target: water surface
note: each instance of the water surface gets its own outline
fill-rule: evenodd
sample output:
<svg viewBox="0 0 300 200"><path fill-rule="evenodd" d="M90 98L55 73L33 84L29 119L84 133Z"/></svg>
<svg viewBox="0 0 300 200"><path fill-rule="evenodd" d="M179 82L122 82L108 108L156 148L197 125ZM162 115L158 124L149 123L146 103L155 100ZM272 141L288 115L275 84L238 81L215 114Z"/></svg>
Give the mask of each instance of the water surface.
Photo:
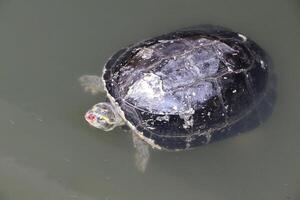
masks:
<svg viewBox="0 0 300 200"><path fill-rule="evenodd" d="M300 3L296 0L277 1L271 0L262 1L258 0L248 1L233 0L225 1L209 0L119 1L87 1L31 0L24 1L10 0L1 0L0 5L0 170L0 199L7 200L59 199L108 200L193 199L218 200L265 200L300 199L300 138L299 129L300 117L299 94L300 58ZM83 114L90 106L100 101L105 100L104 96L93 96L86 93L80 87L77 80L82 74L100 74L102 67L109 56L122 47L140 40L180 28L204 23L209 23L225 26L245 34L257 42L271 55L278 78L278 96L273 115L262 125L248 133L199 148L190 152L170 153L153 151L146 173L140 173L136 168L134 162L134 151L130 134L119 128L108 134L90 127L83 121Z"/></svg>

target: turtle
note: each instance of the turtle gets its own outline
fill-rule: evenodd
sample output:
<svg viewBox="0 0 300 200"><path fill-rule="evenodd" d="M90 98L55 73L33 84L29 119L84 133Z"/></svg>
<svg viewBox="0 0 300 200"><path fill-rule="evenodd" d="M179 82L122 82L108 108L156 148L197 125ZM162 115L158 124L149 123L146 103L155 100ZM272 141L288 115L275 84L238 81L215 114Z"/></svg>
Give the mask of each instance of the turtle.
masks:
<svg viewBox="0 0 300 200"><path fill-rule="evenodd" d="M212 25L200 25L192 27L180 29L133 44L116 52L106 63L101 77L96 75L84 75L79 78L81 85L88 91L94 94L103 91L106 95L109 101L98 103L85 113L85 119L90 125L108 132L118 126L125 125L129 127L132 133L134 146L136 147L136 162L139 169L145 171L150 154L149 147L160 150L174 151L187 150L203 145L256 126L262 122L267 108L274 104L265 97L269 97L271 62L269 56L257 43L242 34L220 26Z"/></svg>

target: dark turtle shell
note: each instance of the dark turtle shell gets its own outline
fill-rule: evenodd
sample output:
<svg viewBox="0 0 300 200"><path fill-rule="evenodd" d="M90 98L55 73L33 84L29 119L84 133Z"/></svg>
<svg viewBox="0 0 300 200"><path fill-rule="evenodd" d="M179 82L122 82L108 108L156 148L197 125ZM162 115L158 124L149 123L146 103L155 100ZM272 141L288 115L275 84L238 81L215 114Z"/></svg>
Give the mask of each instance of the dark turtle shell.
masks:
<svg viewBox="0 0 300 200"><path fill-rule="evenodd" d="M165 149L187 149L204 144L228 134L233 127L241 126L241 121L260 121L261 108L271 103L263 101L269 80L269 71L270 63L265 53L256 43L242 35L225 28L208 25L203 25L192 28L183 29L146 40L119 51L107 62L103 76L109 97L122 112L124 117L128 124L135 128L142 137L150 139L154 144Z"/></svg>

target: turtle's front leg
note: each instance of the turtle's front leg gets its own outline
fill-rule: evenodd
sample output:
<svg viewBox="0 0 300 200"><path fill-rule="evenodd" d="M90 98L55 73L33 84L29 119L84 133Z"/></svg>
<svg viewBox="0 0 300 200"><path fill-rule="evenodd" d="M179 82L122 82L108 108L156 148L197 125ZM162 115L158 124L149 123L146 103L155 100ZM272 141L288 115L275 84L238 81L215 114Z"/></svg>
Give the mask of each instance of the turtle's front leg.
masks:
<svg viewBox="0 0 300 200"><path fill-rule="evenodd" d="M133 143L136 150L135 155L135 162L137 167L139 171L144 172L145 172L150 156L150 154L149 145L142 140L136 133L132 132Z"/></svg>
<svg viewBox="0 0 300 200"><path fill-rule="evenodd" d="M98 93L103 93L104 91L104 86L102 80L102 78L98 76L94 75L83 75L78 79L81 85L84 89L85 91L89 92L94 95Z"/></svg>

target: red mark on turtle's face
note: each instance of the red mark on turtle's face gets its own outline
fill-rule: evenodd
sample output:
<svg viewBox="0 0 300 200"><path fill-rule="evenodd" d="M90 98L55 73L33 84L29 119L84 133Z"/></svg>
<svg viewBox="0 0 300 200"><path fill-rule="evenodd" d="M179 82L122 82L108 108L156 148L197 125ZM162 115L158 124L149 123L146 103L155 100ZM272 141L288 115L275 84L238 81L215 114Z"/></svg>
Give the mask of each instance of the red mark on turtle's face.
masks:
<svg viewBox="0 0 300 200"><path fill-rule="evenodd" d="M87 113L85 117L88 122L93 122L96 118L96 116L95 115L91 113Z"/></svg>

